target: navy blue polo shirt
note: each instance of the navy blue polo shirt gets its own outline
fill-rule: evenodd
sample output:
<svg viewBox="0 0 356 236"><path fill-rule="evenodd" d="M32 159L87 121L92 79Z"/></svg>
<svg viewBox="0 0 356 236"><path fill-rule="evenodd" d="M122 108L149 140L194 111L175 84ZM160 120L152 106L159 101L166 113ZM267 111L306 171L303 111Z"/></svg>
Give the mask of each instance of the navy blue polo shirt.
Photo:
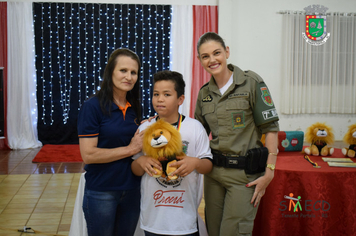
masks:
<svg viewBox="0 0 356 236"><path fill-rule="evenodd" d="M127 107L126 114L114 103L112 103L111 110L111 115L105 115L102 111L97 97L92 97L83 103L78 116L78 134L79 138L87 138L98 137L98 142L97 147L102 148L115 148L129 145L129 144L137 129L138 125L135 111L131 106ZM123 159L108 163L98 164L89 164L85 165L86 175L85 173L86 183L86 187L91 190L98 191L104 191L127 190L139 187L141 178L134 175L131 170L132 157L128 157Z"/></svg>

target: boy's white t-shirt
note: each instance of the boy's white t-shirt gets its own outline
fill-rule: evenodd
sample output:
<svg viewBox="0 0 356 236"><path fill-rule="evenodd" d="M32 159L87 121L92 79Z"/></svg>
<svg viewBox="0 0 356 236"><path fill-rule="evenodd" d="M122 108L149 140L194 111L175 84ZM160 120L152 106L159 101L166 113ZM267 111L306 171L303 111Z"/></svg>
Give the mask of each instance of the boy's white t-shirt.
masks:
<svg viewBox="0 0 356 236"><path fill-rule="evenodd" d="M197 224L198 220L198 215L197 210L201 201L203 192L203 175L194 170L187 177L178 177L178 179L169 181L163 178L155 178L150 176L146 173L142 176L141 185L141 202L140 227L144 230L157 234L182 235L194 233L198 230ZM212 158L211 151L209 145L209 139L205 130L199 121L186 116L181 124L180 131L183 144L183 150L187 156L201 158ZM155 122L155 118L150 122L146 122L140 125L139 129L143 130ZM133 159L136 159L144 153L140 153L134 156Z"/></svg>

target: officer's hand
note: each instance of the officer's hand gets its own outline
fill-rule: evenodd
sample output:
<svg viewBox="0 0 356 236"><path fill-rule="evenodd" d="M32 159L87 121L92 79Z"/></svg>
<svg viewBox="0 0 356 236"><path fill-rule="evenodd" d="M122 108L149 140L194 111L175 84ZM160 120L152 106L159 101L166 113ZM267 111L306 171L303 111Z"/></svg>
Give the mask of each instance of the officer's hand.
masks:
<svg viewBox="0 0 356 236"><path fill-rule="evenodd" d="M265 193L265 191L270 182L272 181L273 177L266 175L264 175L253 181L247 184L246 187L256 186L255 189L253 196L251 200L251 204L255 204L254 205L255 208L261 200Z"/></svg>

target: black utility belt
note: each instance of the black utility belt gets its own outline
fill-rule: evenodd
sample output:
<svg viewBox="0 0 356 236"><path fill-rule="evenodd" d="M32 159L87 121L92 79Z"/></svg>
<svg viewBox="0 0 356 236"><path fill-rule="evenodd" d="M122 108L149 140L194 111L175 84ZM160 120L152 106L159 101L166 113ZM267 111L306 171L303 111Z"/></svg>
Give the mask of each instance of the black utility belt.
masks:
<svg viewBox="0 0 356 236"><path fill-rule="evenodd" d="M228 154L224 154L213 150L212 152L213 156L213 164L220 167L231 168L244 169L247 174L253 174L260 173L265 171L268 155L268 150L266 147L264 147L251 149L247 151L246 156L241 156Z"/></svg>

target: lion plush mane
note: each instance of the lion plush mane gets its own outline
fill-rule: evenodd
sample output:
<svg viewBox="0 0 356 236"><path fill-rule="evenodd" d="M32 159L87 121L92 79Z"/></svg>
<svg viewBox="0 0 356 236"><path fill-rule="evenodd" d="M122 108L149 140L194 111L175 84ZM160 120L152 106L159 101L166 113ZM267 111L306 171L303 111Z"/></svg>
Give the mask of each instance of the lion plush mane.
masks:
<svg viewBox="0 0 356 236"><path fill-rule="evenodd" d="M316 156L320 155L323 156L332 155L334 151L334 148L327 146L334 143L334 136L332 127L327 125L324 123L317 122L308 127L305 134L305 138L306 142L311 143L311 146L304 149L304 152L309 155L311 154L312 155Z"/></svg>
<svg viewBox="0 0 356 236"><path fill-rule="evenodd" d="M143 151L146 155L156 159L160 161L162 165L163 172L161 174L159 170L155 169L155 171L159 174L153 177L160 177L158 176L166 177L166 175L171 179L176 179L175 177L169 176L175 169L170 168L169 164L176 161L176 156L184 156L182 145L181 135L177 129L170 124L161 119L146 128L144 136L143 147Z"/></svg>
<svg viewBox="0 0 356 236"><path fill-rule="evenodd" d="M344 136L343 141L347 144L349 144L349 147L347 148L343 148L342 151L343 154L348 157L356 157L356 124L352 124L354 125L349 126L349 128L347 132Z"/></svg>

